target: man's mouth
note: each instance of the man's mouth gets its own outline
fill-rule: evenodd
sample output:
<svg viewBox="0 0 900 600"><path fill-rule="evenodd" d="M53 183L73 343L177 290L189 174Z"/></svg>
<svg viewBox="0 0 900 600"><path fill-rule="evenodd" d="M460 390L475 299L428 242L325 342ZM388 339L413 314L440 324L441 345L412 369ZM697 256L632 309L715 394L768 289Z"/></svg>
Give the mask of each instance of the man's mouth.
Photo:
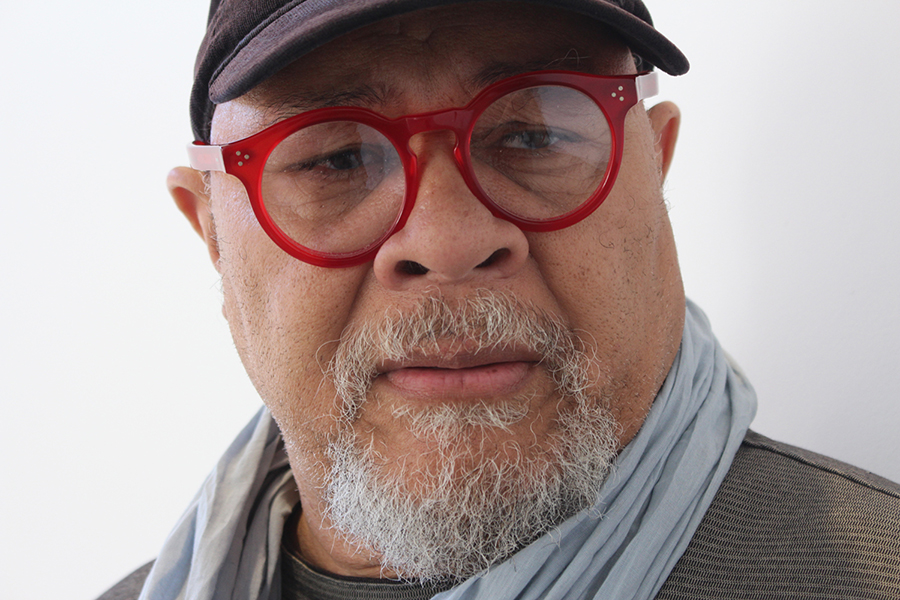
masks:
<svg viewBox="0 0 900 600"><path fill-rule="evenodd" d="M423 400L474 399L485 399L514 393L524 386L540 358L529 352L513 350L501 350L474 354L464 353L432 357L421 357L395 362L384 362L379 369L379 377L383 377L389 384L404 394L416 396Z"/></svg>

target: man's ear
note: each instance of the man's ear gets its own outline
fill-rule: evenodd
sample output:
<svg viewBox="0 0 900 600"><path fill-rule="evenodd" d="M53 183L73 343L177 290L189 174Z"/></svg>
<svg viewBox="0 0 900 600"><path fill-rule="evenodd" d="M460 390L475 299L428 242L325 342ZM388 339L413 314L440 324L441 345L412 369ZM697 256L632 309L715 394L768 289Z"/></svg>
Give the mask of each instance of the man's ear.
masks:
<svg viewBox="0 0 900 600"><path fill-rule="evenodd" d="M664 181L671 165L678 136L681 118L680 110L674 103L666 101L654 106L647 112L655 135L655 143L661 176Z"/></svg>
<svg viewBox="0 0 900 600"><path fill-rule="evenodd" d="M201 236L207 246L210 257L214 265L218 268L219 253L214 223L209 205L210 201L206 184L202 172L188 167L176 167L167 175L167 185L169 192L180 210L187 218L196 232Z"/></svg>

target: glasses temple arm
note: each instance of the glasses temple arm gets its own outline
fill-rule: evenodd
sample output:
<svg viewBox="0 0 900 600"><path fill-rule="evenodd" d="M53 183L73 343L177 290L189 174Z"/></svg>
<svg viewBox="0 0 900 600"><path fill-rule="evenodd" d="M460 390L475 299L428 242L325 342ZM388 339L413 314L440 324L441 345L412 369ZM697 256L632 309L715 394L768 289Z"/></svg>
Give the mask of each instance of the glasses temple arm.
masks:
<svg viewBox="0 0 900 600"><path fill-rule="evenodd" d="M225 168L221 146L203 145L199 145L192 143L187 146L187 150L190 166L194 169L202 171L216 171L225 172Z"/></svg>
<svg viewBox="0 0 900 600"><path fill-rule="evenodd" d="M639 101L655 96L659 93L658 72L651 72L638 76L635 81L638 100Z"/></svg>

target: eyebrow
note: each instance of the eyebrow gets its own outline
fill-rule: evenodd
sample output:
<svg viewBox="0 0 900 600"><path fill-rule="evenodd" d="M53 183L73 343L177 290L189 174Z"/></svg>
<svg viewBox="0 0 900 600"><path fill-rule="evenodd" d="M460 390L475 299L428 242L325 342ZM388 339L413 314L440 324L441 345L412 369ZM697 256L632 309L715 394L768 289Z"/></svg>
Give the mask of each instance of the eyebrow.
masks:
<svg viewBox="0 0 900 600"><path fill-rule="evenodd" d="M505 62L491 64L477 73L467 82L472 87L479 90L503 79L530 72L556 69L583 72L589 72L593 66L589 61L589 57L581 55L575 49L571 49L564 57L552 60L539 60L516 62Z"/></svg>
<svg viewBox="0 0 900 600"><path fill-rule="evenodd" d="M390 88L383 86L376 87L365 85L338 91L320 92L316 93L308 91L296 91L279 97L265 108L270 124L288 117L304 112L320 108L340 106L357 106L362 107L384 105L395 95Z"/></svg>
<svg viewBox="0 0 900 600"><path fill-rule="evenodd" d="M366 107L384 106L400 94L396 89L387 85L362 85L352 88L323 92L314 92L307 90L292 92L279 97L268 104L265 109L268 125L300 113L320 108L342 106ZM464 84L474 94L497 81L528 72L553 69L562 69L583 72L589 72L593 66L587 56L579 54L576 50L572 49L561 58L550 60L540 60L509 62L498 62L490 64L467 79Z"/></svg>

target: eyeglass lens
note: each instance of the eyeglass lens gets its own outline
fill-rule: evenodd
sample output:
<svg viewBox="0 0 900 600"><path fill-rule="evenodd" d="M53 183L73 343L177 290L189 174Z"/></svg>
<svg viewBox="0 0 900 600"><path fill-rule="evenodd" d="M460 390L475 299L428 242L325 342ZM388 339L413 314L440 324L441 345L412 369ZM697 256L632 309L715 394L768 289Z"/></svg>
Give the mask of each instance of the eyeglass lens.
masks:
<svg viewBox="0 0 900 600"><path fill-rule="evenodd" d="M490 202L519 217L534 220L548 220L570 213L593 196L603 181L610 162L612 135L605 115L591 98L576 90L561 86L538 86L514 91L494 101L476 119L469 144L469 159L474 176ZM383 134L368 125L351 121L319 123L297 131L280 142L267 159L262 180L262 200L272 220L287 236L308 249L330 254L355 252L382 238L395 223L403 207L406 188L403 165L397 150Z"/></svg>

